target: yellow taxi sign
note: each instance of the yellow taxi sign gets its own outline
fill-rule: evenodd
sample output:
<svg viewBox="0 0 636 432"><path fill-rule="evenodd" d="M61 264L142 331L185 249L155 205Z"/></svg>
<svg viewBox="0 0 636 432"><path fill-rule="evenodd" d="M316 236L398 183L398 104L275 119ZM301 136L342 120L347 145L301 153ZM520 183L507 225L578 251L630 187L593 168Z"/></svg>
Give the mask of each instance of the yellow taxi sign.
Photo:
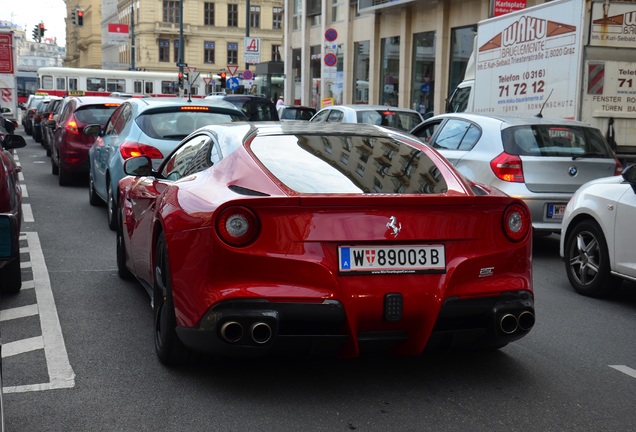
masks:
<svg viewBox="0 0 636 432"><path fill-rule="evenodd" d="M69 90L67 93L68 96L83 96L85 95L85 91L77 90Z"/></svg>
<svg viewBox="0 0 636 432"><path fill-rule="evenodd" d="M36 91L34 95L39 96L48 96L48 92Z"/></svg>

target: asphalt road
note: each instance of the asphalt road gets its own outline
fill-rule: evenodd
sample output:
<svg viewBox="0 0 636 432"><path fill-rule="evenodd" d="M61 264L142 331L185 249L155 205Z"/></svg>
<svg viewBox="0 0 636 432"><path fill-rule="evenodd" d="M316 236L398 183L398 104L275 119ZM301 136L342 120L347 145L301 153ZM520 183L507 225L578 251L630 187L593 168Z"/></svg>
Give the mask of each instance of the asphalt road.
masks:
<svg viewBox="0 0 636 432"><path fill-rule="evenodd" d="M624 283L616 295L604 301L582 297L570 288L558 252L558 236L535 239L533 258L537 324L528 336L496 352L472 353L414 358L365 358L356 360L279 358L224 361L207 358L186 367L170 369L160 365L154 354L151 301L139 284L118 279L115 258L115 234L107 227L105 207L93 207L88 204L87 181L80 178L72 187L59 187L43 148L27 136L28 147L16 151L24 174L26 213L22 239L25 285L18 295L1 299L0 326L2 330L6 427L10 431L465 431L636 431L636 284Z"/></svg>

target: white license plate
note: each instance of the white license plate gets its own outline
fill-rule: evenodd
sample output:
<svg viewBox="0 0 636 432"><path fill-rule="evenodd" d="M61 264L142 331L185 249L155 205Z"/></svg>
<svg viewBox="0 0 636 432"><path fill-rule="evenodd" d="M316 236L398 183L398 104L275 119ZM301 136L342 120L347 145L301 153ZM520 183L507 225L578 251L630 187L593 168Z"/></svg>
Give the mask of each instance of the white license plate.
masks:
<svg viewBox="0 0 636 432"><path fill-rule="evenodd" d="M548 204L547 217L549 218L558 219L562 219L565 212L566 206L566 204Z"/></svg>
<svg viewBox="0 0 636 432"><path fill-rule="evenodd" d="M445 249L443 245L412 245L399 247L395 246L342 246L338 247L339 257L339 267L340 273L391 274L433 272L445 272Z"/></svg>

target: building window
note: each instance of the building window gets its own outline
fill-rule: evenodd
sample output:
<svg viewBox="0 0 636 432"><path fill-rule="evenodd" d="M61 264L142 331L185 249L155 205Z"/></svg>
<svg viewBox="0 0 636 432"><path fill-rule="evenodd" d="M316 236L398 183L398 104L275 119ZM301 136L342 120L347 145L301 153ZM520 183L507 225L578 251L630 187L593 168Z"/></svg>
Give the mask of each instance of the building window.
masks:
<svg viewBox="0 0 636 432"><path fill-rule="evenodd" d="M279 7L274 7L273 10L273 21L272 28L275 29L282 29L283 15L283 9Z"/></svg>
<svg viewBox="0 0 636 432"><path fill-rule="evenodd" d="M170 61L169 54L169 50L170 44L169 40L163 39L159 39L159 61L162 62L168 62Z"/></svg>
<svg viewBox="0 0 636 432"><path fill-rule="evenodd" d="M400 36L394 36L381 39L381 53L380 60L385 67L381 69L380 83L382 88L380 103L385 105L398 106L399 82L400 52Z"/></svg>
<svg viewBox="0 0 636 432"><path fill-rule="evenodd" d="M238 64L238 43L228 43L227 46L227 64Z"/></svg>
<svg viewBox="0 0 636 432"><path fill-rule="evenodd" d="M163 22L174 23L179 23L180 1L172 0L164 0L163 5Z"/></svg>
<svg viewBox="0 0 636 432"><path fill-rule="evenodd" d="M215 63L215 42L211 41L205 41L204 44L204 63L212 64Z"/></svg>
<svg viewBox="0 0 636 432"><path fill-rule="evenodd" d="M179 40L175 40L173 41L174 45L174 57L175 61L183 61L185 58L185 52L183 51L181 56L179 56Z"/></svg>
<svg viewBox="0 0 636 432"><path fill-rule="evenodd" d="M260 6L250 6L250 27L253 28L260 28L260 12L261 14Z"/></svg>
<svg viewBox="0 0 636 432"><path fill-rule="evenodd" d="M228 4L228 27L238 27L238 4Z"/></svg>
<svg viewBox="0 0 636 432"><path fill-rule="evenodd" d="M296 31L301 29L302 11L302 0L293 0L294 4L293 5L292 30Z"/></svg>
<svg viewBox="0 0 636 432"><path fill-rule="evenodd" d="M331 22L337 22L344 21L345 17L345 10L347 6L344 0L332 0L332 11Z"/></svg>
<svg viewBox="0 0 636 432"><path fill-rule="evenodd" d="M282 61L281 52L280 54L281 46L279 45L272 45L272 54L271 61L281 62Z"/></svg>
<svg viewBox="0 0 636 432"><path fill-rule="evenodd" d="M450 63L449 78L449 89L454 89L463 79L470 54L472 54L474 37L477 31L476 25L467 27L451 29Z"/></svg>
<svg viewBox="0 0 636 432"><path fill-rule="evenodd" d="M215 3L208 2L204 2L204 25L213 26L215 21Z"/></svg>
<svg viewBox="0 0 636 432"><path fill-rule="evenodd" d="M435 31L419 33L414 34L411 85L411 98L410 105L422 114L433 111L433 103L435 65Z"/></svg>
<svg viewBox="0 0 636 432"><path fill-rule="evenodd" d="M354 42L354 50L353 75L354 79L353 88L353 101L356 103L369 103L369 88L370 64L370 41Z"/></svg>

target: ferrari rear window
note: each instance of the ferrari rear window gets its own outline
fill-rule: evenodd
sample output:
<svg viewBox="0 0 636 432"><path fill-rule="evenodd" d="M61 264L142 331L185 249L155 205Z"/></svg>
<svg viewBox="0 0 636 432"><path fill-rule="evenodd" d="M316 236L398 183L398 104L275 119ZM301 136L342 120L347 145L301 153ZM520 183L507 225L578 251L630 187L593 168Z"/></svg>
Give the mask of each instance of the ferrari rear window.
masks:
<svg viewBox="0 0 636 432"><path fill-rule="evenodd" d="M611 149L597 128L560 125L527 125L507 128L502 131L502 138L505 151L510 154L525 156L555 156L578 157L597 157L604 158L611 157Z"/></svg>
<svg viewBox="0 0 636 432"><path fill-rule="evenodd" d="M251 144L251 149L254 154L274 176L290 189L298 193L333 194L438 194L446 192L447 184L434 162L422 151L402 141L387 137L348 135L299 135L268 137L256 137Z"/></svg>

